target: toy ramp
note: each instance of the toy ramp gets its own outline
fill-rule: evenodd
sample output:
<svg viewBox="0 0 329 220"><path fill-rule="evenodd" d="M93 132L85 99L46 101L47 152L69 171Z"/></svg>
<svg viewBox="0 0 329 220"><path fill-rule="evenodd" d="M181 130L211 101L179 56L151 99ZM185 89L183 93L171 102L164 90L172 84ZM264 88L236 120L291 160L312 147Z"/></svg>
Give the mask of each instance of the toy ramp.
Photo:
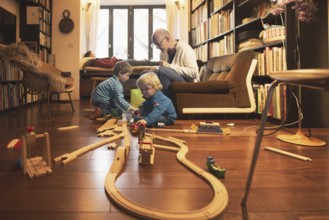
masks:
<svg viewBox="0 0 329 220"><path fill-rule="evenodd" d="M110 198L115 204L131 214L144 219L159 219L163 220L168 219L182 220L205 219L212 219L220 215L226 207L228 202L228 194L224 185L215 177L190 161L185 157L188 151L188 147L183 142L173 138L163 138L155 135L155 139L159 139L164 140L173 144L178 147L154 145L156 147L161 149L173 151L173 150L177 151L176 157L179 162L201 178L206 182L207 182L212 189L214 194L212 201L203 208L195 210L183 212L174 212L159 210L153 208L140 205L130 200L121 194L115 186L115 182L125 162L127 151L126 147L119 147L117 151L109 172L106 177L105 182L105 189Z"/></svg>

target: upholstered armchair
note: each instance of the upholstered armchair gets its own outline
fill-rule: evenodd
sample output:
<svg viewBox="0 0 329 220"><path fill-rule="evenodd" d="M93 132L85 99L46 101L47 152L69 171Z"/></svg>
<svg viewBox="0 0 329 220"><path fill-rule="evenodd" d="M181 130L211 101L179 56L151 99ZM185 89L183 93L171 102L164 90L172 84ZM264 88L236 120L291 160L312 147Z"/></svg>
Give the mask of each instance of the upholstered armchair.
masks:
<svg viewBox="0 0 329 220"><path fill-rule="evenodd" d="M255 58L255 53L251 49L234 54L211 58L201 72L200 82L195 83L179 82L173 82L169 89L171 99L172 99L178 115L187 114L227 113L249 113L254 112L256 106L251 83L251 79L256 67L257 62Z"/></svg>

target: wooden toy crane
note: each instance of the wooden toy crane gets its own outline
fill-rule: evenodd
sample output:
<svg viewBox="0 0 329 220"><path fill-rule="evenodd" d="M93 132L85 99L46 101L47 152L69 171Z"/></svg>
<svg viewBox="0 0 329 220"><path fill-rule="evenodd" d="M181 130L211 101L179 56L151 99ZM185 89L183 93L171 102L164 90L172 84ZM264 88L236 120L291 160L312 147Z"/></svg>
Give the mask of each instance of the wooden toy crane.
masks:
<svg viewBox="0 0 329 220"><path fill-rule="evenodd" d="M28 175L30 179L31 178L34 178L50 174L52 173L51 157L50 148L49 135L46 131L42 134L38 134L34 133L34 128L32 127L28 127L26 132L22 137L22 148L21 152L22 154L22 158L21 165L23 169L23 173ZM37 143L37 139L39 138L43 138L43 157L39 156L34 157L32 158L28 158L28 154L29 148L30 148L34 147Z"/></svg>

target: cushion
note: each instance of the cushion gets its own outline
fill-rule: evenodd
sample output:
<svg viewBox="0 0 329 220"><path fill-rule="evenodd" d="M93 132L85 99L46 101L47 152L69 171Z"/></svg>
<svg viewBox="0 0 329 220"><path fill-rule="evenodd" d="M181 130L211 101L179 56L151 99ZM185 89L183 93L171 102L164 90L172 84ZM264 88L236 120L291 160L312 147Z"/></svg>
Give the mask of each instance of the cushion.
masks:
<svg viewBox="0 0 329 220"><path fill-rule="evenodd" d="M230 85L229 81L223 80L209 80L211 81L201 82L190 83L186 82L173 82L170 87L170 91L174 94L179 93L189 93L210 94L227 94L229 93Z"/></svg>

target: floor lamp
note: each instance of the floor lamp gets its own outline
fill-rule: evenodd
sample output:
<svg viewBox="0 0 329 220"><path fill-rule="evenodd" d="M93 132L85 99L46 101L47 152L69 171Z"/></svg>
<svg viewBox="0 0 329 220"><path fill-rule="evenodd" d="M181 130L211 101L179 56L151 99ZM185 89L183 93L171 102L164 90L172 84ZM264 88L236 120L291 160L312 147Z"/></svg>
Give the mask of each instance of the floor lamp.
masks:
<svg viewBox="0 0 329 220"><path fill-rule="evenodd" d="M301 104L301 87L299 84L298 89L298 99L296 99L298 108L298 129L296 133L297 134L282 134L277 136L277 140L278 139L282 141L294 144L306 146L313 146L317 147L326 145L326 142L312 137L307 137L303 132L301 128L302 112L300 104ZM301 69L300 50L299 44L300 38L300 22L298 16L298 11L297 13L295 9L296 33L296 46L295 55L296 65L297 69Z"/></svg>

